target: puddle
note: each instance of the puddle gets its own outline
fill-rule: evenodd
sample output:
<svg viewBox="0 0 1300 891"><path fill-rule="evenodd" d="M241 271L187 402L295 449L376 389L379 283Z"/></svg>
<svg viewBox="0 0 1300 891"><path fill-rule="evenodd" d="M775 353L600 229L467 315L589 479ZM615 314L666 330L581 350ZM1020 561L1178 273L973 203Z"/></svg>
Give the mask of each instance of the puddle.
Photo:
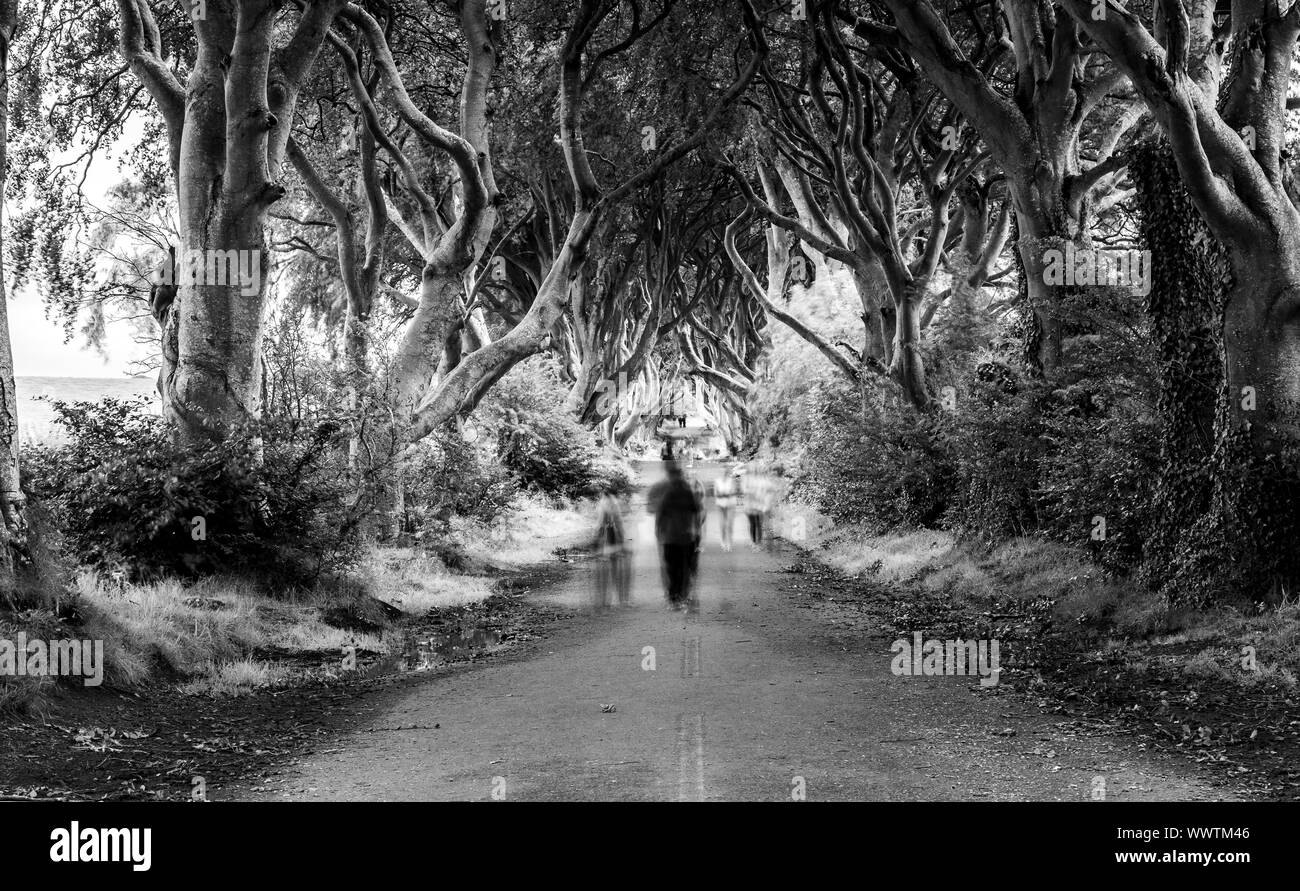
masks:
<svg viewBox="0 0 1300 891"><path fill-rule="evenodd" d="M501 643L501 632L492 629L474 628L476 629L436 633L408 634L403 641L401 652L384 656L362 671L368 675L429 670L436 667L467 659L477 652L485 651Z"/></svg>

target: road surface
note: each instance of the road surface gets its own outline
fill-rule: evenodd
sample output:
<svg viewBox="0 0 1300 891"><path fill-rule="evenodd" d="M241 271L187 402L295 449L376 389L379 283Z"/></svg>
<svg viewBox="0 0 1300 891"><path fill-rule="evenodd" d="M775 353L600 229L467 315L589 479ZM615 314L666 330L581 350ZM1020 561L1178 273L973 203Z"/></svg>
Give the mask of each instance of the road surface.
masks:
<svg viewBox="0 0 1300 891"><path fill-rule="evenodd" d="M698 614L671 613L663 602L651 521L637 500L634 603L602 613L589 610L590 570L584 566L536 596L571 605L580 613L541 646L522 656L505 654L406 688L330 749L287 766L278 781L233 797L304 800L823 800L1094 800L1100 787L1108 800L1181 800L1227 798L1181 763L1152 761L1129 737L1103 736L1047 715L1017 697L979 695L967 678L894 677L888 640L841 634L782 590L789 550L751 551L743 516L736 519L734 552L720 551L716 512L709 516L700 573ZM717 470L705 465L697 469L706 477Z"/></svg>

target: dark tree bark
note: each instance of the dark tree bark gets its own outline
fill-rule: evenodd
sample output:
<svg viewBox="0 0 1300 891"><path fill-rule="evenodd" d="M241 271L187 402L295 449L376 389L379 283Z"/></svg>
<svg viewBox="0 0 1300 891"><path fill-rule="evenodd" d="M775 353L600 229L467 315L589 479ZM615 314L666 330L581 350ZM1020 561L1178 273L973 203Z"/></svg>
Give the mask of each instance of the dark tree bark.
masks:
<svg viewBox="0 0 1300 891"><path fill-rule="evenodd" d="M910 54L929 78L977 129L1007 180L1014 206L1025 297L1034 316L1027 335L1031 364L1050 375L1060 365L1066 329L1065 307L1070 304L1070 287L1050 283L1045 275L1045 253L1071 245L1088 248L1091 215L1099 192L1112 184L1107 179L1112 170L1106 163L1121 136L1137 119L1126 114L1104 123L1093 116L1106 98L1123 81L1113 73L1088 73L1078 24L1063 10L1032 0L1014 0L992 5L994 19L1004 12L1008 29L993 42L1010 47L1014 55L1015 87L1009 96L997 89L992 78L961 48L931 0L883 0L892 14L893 29L856 19L856 29L869 40L881 42ZM1081 138L1087 125L1097 129L1099 153L1091 167L1084 169L1080 152ZM997 48L986 48L981 58L996 58Z"/></svg>
<svg viewBox="0 0 1300 891"><path fill-rule="evenodd" d="M1211 507L1215 415L1224 373L1222 350L1223 304L1231 285L1226 253L1211 234L1181 180L1169 142L1162 137L1147 141L1136 152L1130 165L1137 188L1137 201L1143 238L1152 255L1152 289L1147 303L1161 362L1156 404L1160 422L1161 467L1152 510L1155 526L1143 549L1143 573L1149 582L1159 586L1170 578L1189 530Z"/></svg>
<svg viewBox="0 0 1300 891"><path fill-rule="evenodd" d="M1197 35L1211 28L1212 0L1160 0L1163 47L1138 17L1110 3L1099 19L1088 0L1062 0L1062 4L1129 77L1167 139L1189 195L1228 255L1234 278L1225 299L1222 331L1225 384L1218 403L1213 461L1214 486L1210 511L1198 523L1175 581L1177 596L1204 598L1228 591L1245 595L1277 594L1300 583L1300 558L1293 543L1300 530L1300 482L1297 478L1297 457L1300 453L1300 212L1292 198L1283 153L1286 102L1292 60L1300 27L1300 3L1283 9L1272 0L1239 0L1232 5L1228 66L1222 91L1214 90L1213 63L1197 52Z"/></svg>

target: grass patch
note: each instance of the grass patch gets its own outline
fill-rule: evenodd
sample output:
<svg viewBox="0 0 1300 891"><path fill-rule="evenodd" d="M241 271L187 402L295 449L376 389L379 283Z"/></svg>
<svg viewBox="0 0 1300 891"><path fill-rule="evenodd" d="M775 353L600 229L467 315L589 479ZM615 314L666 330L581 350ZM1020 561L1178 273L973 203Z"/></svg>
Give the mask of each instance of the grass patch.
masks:
<svg viewBox="0 0 1300 891"><path fill-rule="evenodd" d="M859 527L833 527L803 505L787 504L787 516L805 515L808 539L798 543L814 551L820 561L844 575L914 590L918 596L941 597L947 610L976 612L1008 608L1008 604L1050 601L1052 622L1059 629L1077 628L1095 649L1121 651L1142 643L1171 654L1178 670L1190 677L1224 680L1247 689L1275 681L1289 688L1300 674L1300 602L1291 601L1267 610L1245 602L1202 611L1171 607L1166 600L1132 581L1111 576L1077 550L1057 542L1030 536L1016 537L990 550L965 544L946 531L912 530L877 536ZM1253 647L1255 668L1243 671L1239 664L1247 647Z"/></svg>
<svg viewBox="0 0 1300 891"><path fill-rule="evenodd" d="M462 574L451 570L439 556L417 548L386 548L373 550L363 562L360 571L363 582L376 598L397 608L410 616L420 616L434 610L463 605L480 601L491 595L493 580L487 576Z"/></svg>
<svg viewBox="0 0 1300 891"><path fill-rule="evenodd" d="M242 659L212 666L205 676L181 686L181 692L193 695L239 696L265 688L277 686L288 677L288 671L270 662Z"/></svg>
<svg viewBox="0 0 1300 891"><path fill-rule="evenodd" d="M851 620L866 633L905 637L920 629L935 637L993 638L1002 641L1001 691L1027 694L1044 706L1052 696L1055 711L1130 729L1149 746L1216 767L1234 785L1246 784L1265 798L1295 798L1300 787L1300 724L1294 720L1297 679L1300 674L1300 603L1289 601L1273 608L1248 600L1196 611L1175 606L1134 580L1109 575L1082 552L1057 542L1031 537L1014 538L991 550L969 546L939 532L914 531L882 536L850 528L823 531L811 542L800 542L838 573L856 596L833 601L855 605L836 620Z"/></svg>
<svg viewBox="0 0 1300 891"><path fill-rule="evenodd" d="M208 578L188 587L174 581L140 584L112 582L87 570L76 575L76 590L83 619L81 635L104 642L107 681L122 686L135 686L154 680L179 680L213 679L215 683L234 684L240 670L226 667L243 665L254 651L270 649L292 652L338 651L346 642L382 652L382 643L376 635L358 634L356 628L338 628L325 621L330 613L351 604L355 613L364 615L367 597L357 589L350 592L327 588L284 601L268 600L240 580ZM380 622L381 612L372 614Z"/></svg>
<svg viewBox="0 0 1300 891"><path fill-rule="evenodd" d="M293 673L277 661L310 664L313 656L336 658L346 645L371 654L387 654L394 637L383 633L394 624L435 612L480 604L494 594L497 574L548 561L558 548L572 545L591 534L590 510L522 495L508 514L490 526L457 518L448 534L428 547L372 547L350 577L323 581L310 591L290 591L271 599L237 578L208 577L189 584L174 580L132 584L124 574L109 575L85 569L73 572L60 599L69 605L66 619L58 619L51 608L0 614L0 637L12 638L21 629L32 639L86 639L103 642L105 684L122 689L170 683L182 692L207 695L240 695L288 682ZM57 686L56 678L0 677L0 712L18 713L36 711Z"/></svg>
<svg viewBox="0 0 1300 891"><path fill-rule="evenodd" d="M594 508L591 502L573 502L550 501L534 495L525 495L518 500L507 521L488 526L472 521L461 521L454 524L450 538L469 558L480 562L490 569L517 569L542 563L552 558L557 549L571 546L577 542L591 537L594 530Z"/></svg>
<svg viewBox="0 0 1300 891"><path fill-rule="evenodd" d="M868 576L884 581L912 580L937 568L950 556L955 546L954 538L950 533L931 531L919 531L888 535L864 535L852 527L823 536L818 549L819 558L848 576Z"/></svg>

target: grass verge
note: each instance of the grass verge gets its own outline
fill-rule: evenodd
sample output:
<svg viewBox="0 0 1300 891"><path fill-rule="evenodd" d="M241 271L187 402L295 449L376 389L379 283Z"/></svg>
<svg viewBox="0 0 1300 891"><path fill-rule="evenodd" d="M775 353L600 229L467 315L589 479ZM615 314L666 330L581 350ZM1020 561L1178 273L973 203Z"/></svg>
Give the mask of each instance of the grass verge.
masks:
<svg viewBox="0 0 1300 891"><path fill-rule="evenodd" d="M856 630L890 639L908 639L919 630L926 638L999 639L1001 646L1001 682L989 695L1020 694L1035 697L1045 709L1087 716L1140 736L1145 746L1166 748L1213 769L1222 781L1264 798L1300 798L1300 605L1293 601L1270 607L1247 601L1200 612L1176 607L1130 580L1109 576L1083 555L1060 544L1031 537L1017 538L989 551L966 546L947 533L924 530L877 536L857 528L834 528L809 512L798 527L809 532L797 543L813 561L796 563L788 570L818 577L806 596L851 613ZM802 509L792 504L785 509L786 526Z"/></svg>
<svg viewBox="0 0 1300 891"><path fill-rule="evenodd" d="M457 614L492 597L499 576L547 560L557 548L569 545L584 535L589 521L574 505L552 506L537 499L521 498L514 510L494 526L460 522L431 546L373 547L351 578L325 581L309 592L267 598L239 579L210 577L189 585L173 580L138 585L84 570L74 573L57 609L0 615L0 640L16 640L20 632L32 640L78 639L103 645L103 681L110 689L129 690L165 684L187 694L240 695L296 683L310 666L341 665L349 650L364 661L380 660L405 646L402 626L437 613ZM0 713L41 714L61 685L81 685L81 679L0 675Z"/></svg>

